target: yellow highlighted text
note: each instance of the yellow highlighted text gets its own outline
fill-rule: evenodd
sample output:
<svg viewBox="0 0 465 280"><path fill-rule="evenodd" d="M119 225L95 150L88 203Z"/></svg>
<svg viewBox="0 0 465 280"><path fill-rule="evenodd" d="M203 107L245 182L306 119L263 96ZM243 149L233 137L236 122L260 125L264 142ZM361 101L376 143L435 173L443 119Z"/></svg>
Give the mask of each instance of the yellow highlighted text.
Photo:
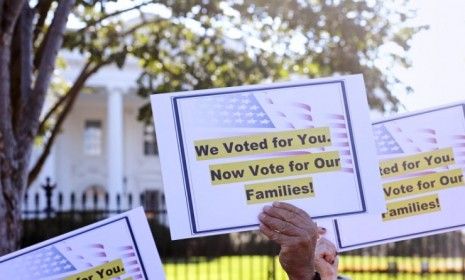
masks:
<svg viewBox="0 0 465 280"><path fill-rule="evenodd" d="M391 159L381 161L379 167L380 173L383 178L393 177L405 174L413 173L419 171L428 169L432 169L438 167L447 166L455 163L455 161L452 148L445 148L430 152L422 153L415 154L410 156Z"/></svg>
<svg viewBox="0 0 465 280"><path fill-rule="evenodd" d="M117 259L108 263L98 266L86 271L65 278L65 280L106 280L113 279L120 276L125 274L125 269L123 263L121 259Z"/></svg>
<svg viewBox="0 0 465 280"><path fill-rule="evenodd" d="M247 204L252 204L270 202L280 200L286 200L299 198L314 197L314 192L312 178L308 177L306 178L302 178L290 180L282 180L262 183L246 185L245 190Z"/></svg>
<svg viewBox="0 0 465 280"><path fill-rule="evenodd" d="M382 214L383 221L399 219L429 213L436 212L441 210L438 195L433 195L425 196L407 200L404 200L387 204L387 212Z"/></svg>
<svg viewBox="0 0 465 280"><path fill-rule="evenodd" d="M464 185L464 180L463 173L462 169L455 169L448 171L435 173L419 177L412 178L398 181L391 182L383 184L383 189L386 201L388 200L411 195L416 194L423 193L445 189L447 188L460 186Z"/></svg>
<svg viewBox="0 0 465 280"><path fill-rule="evenodd" d="M246 136L240 136L216 139L200 140L194 142L197 160L202 160L233 157L238 156L276 152L310 148L330 146L331 142L330 131L328 127L314 128L287 131L264 133Z"/></svg>
<svg viewBox="0 0 465 280"><path fill-rule="evenodd" d="M213 185L232 183L256 180L267 178L283 177L320 172L336 171L341 169L341 165L340 161L339 152L335 151L327 152L300 155L295 156L265 159L261 160L245 161L231 163L210 165L210 177Z"/></svg>

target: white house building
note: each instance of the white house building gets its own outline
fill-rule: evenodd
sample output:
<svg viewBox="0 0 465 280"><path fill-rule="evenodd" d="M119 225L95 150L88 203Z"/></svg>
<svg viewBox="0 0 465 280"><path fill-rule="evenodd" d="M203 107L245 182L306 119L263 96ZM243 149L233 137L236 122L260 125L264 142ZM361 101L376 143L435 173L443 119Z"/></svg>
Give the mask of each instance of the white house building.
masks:
<svg viewBox="0 0 465 280"><path fill-rule="evenodd" d="M136 62L129 60L123 69L112 66L104 67L90 79L86 86L93 89L93 94L81 94L76 102L74 107L65 122L49 157L41 173L31 188L31 192L38 192L46 177L50 177L52 183L56 184L56 192L63 192L65 199L72 192L79 194L87 192L109 193L112 200L117 194L124 195L131 193L136 196L147 191L162 191L161 173L153 124L147 125L137 120L138 108L147 101L135 95L136 80L141 71ZM72 82L83 64L83 58L77 54L65 53L68 64L67 69L59 74L68 81ZM37 157L39 151L35 151L34 156Z"/></svg>

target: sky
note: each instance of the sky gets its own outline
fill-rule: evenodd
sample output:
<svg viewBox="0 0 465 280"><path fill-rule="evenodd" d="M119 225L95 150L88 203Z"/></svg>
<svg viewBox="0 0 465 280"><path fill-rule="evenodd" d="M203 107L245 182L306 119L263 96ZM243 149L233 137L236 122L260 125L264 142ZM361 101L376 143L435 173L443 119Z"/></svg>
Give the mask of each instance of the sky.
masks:
<svg viewBox="0 0 465 280"><path fill-rule="evenodd" d="M395 92L398 97L404 105L407 111L412 111L465 100L465 0L420 0L415 1L418 13L417 22L423 24L428 24L430 28L415 35L411 43L411 48L408 53L412 63L412 67L406 70L400 71L399 75L405 83L413 88L414 92L408 95L403 92Z"/></svg>

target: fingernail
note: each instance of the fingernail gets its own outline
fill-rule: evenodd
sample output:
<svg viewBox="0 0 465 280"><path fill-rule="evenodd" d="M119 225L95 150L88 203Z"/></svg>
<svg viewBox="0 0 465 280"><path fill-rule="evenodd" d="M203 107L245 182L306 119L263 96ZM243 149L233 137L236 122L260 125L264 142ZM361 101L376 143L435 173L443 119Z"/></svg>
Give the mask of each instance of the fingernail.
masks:
<svg viewBox="0 0 465 280"><path fill-rule="evenodd" d="M261 219L265 218L265 214L261 213L260 215L259 213L259 219Z"/></svg>
<svg viewBox="0 0 465 280"><path fill-rule="evenodd" d="M267 211L271 209L272 207L268 205L267 205L263 207L263 211Z"/></svg>
<svg viewBox="0 0 465 280"><path fill-rule="evenodd" d="M320 237L326 234L326 228L322 227L318 227L318 233L320 236Z"/></svg>
<svg viewBox="0 0 465 280"><path fill-rule="evenodd" d="M280 202L276 201L274 203L273 201L273 206L279 207L280 206Z"/></svg>

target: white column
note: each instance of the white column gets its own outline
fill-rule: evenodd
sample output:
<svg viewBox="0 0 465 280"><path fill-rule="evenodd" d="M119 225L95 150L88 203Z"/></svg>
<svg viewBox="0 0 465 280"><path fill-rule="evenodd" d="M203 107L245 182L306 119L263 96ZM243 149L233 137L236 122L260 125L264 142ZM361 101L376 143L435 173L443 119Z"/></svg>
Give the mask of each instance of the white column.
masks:
<svg viewBox="0 0 465 280"><path fill-rule="evenodd" d="M113 88L108 89L107 110L107 169L107 187L110 197L110 204L112 207L116 206L116 195L120 194L122 201L123 189L123 156L124 152L123 147L123 93L121 89Z"/></svg>

